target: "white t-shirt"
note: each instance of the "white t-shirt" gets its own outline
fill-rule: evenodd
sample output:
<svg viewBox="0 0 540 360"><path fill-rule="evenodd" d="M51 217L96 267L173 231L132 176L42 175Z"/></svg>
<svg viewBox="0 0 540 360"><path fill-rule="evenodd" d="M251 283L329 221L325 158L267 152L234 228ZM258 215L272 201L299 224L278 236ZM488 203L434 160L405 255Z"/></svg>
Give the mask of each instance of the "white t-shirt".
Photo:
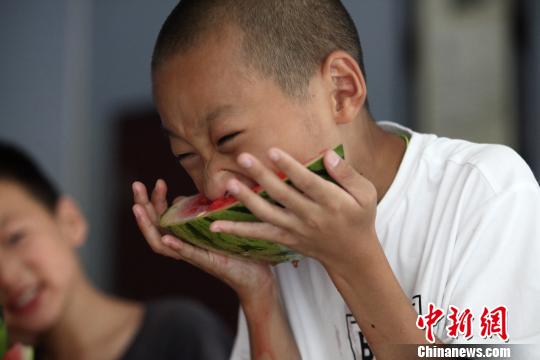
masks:
<svg viewBox="0 0 540 360"><path fill-rule="evenodd" d="M427 315L429 302L447 312L452 304L461 310L470 309L474 316L473 327L474 337L467 341L462 335L456 339L448 338L446 328L449 324L445 317L435 328L435 335L445 343L502 343L498 336L485 339L480 337L480 320L484 306L491 310L503 304L508 308L507 324L510 343L540 344L540 312L536 308L540 302L540 188L529 167L512 149L499 145L485 145L417 133L393 123L378 123L389 131L408 134L411 139L400 168L390 188L377 207L376 230L388 260L400 284L418 313ZM289 321L303 359L309 360L348 359L355 360L370 359L370 351L352 314L322 266L315 259L305 258L296 269L289 263L280 264L274 268ZM244 314L240 312L238 333L232 356L234 360L249 359L249 341Z"/></svg>

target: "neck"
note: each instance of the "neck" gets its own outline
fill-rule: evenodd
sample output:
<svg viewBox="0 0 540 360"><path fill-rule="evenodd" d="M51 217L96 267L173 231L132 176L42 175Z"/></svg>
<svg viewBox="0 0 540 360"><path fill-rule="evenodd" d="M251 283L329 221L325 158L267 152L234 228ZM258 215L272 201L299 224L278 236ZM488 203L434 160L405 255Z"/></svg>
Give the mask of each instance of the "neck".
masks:
<svg viewBox="0 0 540 360"><path fill-rule="evenodd" d="M378 203L382 199L390 187L396 175L406 150L406 144L400 137L394 134L387 132L377 125L374 120L367 111L363 111L361 115L353 122L342 127L342 136L344 140L346 158L356 171L372 182L377 190L378 198ZM362 142L357 140L362 138Z"/></svg>
<svg viewBox="0 0 540 360"><path fill-rule="evenodd" d="M92 286L83 276L80 281L76 281L75 287L72 291L72 296L68 301L62 316L52 329L46 333L42 339L41 344L47 358L61 359L86 358L96 358L96 354L114 354L113 358L118 357L134 334L139 325L143 310L137 305L120 302L102 293ZM109 358L109 356L104 357L98 356L100 358Z"/></svg>

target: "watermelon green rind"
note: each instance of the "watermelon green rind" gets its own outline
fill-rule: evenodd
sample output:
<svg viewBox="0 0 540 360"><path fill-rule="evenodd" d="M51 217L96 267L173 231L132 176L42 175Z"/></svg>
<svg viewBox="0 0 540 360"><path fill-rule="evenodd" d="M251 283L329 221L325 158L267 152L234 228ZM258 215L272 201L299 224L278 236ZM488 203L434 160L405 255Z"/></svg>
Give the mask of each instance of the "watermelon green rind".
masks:
<svg viewBox="0 0 540 360"><path fill-rule="evenodd" d="M161 218L160 225L185 241L202 248L237 257L275 263L302 259L301 255L282 245L264 240L244 237L223 233L215 233L210 230L211 222L218 220L226 220L242 222L256 222L261 221L239 202L234 202L228 206L211 212L204 212L198 216L187 218L179 218L178 214L183 205L194 197L189 197L184 201L174 205L165 212ZM335 182L325 170L322 154L319 158L307 165L307 168L328 181ZM340 145L333 150L344 159L344 147ZM264 190L258 194L272 203L276 203ZM287 184L294 186L289 179L284 179Z"/></svg>
<svg viewBox="0 0 540 360"><path fill-rule="evenodd" d="M0 305L0 358L1 360L3 356L7 350L8 346L8 340L7 327L3 316L4 316L2 307Z"/></svg>

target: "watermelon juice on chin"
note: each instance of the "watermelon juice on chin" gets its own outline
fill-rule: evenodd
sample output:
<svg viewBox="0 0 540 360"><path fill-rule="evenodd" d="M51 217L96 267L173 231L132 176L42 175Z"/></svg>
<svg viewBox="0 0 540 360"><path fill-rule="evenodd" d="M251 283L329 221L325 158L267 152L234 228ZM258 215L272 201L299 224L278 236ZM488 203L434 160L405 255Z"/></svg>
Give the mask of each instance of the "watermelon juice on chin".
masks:
<svg viewBox="0 0 540 360"><path fill-rule="evenodd" d="M199 194L184 198L169 208L162 216L160 222L160 226L170 231L181 239L202 248L233 256L273 263L278 263L288 261L296 262L300 259L301 255L282 245L264 240L236 236L224 233L214 233L210 230L210 226L213 221L220 220L257 222L261 221L253 215L250 210L231 196L221 198L211 202L204 195ZM324 166L323 160L324 150L318 157L304 165L311 171L329 181L335 182L327 172ZM268 201L275 203L262 188L256 186L253 190ZM340 156L344 159L344 150L342 144L333 149ZM290 181L282 174L278 174L287 184L292 185Z"/></svg>

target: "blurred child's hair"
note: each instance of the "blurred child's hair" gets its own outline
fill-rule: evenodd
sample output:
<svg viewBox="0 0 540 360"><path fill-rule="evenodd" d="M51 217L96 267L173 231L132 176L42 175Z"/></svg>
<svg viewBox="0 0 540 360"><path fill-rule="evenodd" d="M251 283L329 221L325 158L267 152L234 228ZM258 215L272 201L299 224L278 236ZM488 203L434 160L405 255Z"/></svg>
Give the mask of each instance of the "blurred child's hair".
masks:
<svg viewBox="0 0 540 360"><path fill-rule="evenodd" d="M323 61L332 51L343 50L353 57L359 65L364 77L366 77L361 42L353 20L340 0L182 0L173 10L162 27L155 45L152 60L152 70L156 69L170 57L179 53L183 53L199 44L207 32L220 30L221 25L236 25L242 32L242 46L244 58L247 63L264 75L274 79L285 93L294 97L305 97L310 80ZM367 101L365 106L369 109Z"/></svg>
<svg viewBox="0 0 540 360"><path fill-rule="evenodd" d="M60 195L58 191L52 183L44 174L34 161L21 149L13 145L0 142L0 180L6 180L15 182L23 188L50 211L54 212Z"/></svg>

